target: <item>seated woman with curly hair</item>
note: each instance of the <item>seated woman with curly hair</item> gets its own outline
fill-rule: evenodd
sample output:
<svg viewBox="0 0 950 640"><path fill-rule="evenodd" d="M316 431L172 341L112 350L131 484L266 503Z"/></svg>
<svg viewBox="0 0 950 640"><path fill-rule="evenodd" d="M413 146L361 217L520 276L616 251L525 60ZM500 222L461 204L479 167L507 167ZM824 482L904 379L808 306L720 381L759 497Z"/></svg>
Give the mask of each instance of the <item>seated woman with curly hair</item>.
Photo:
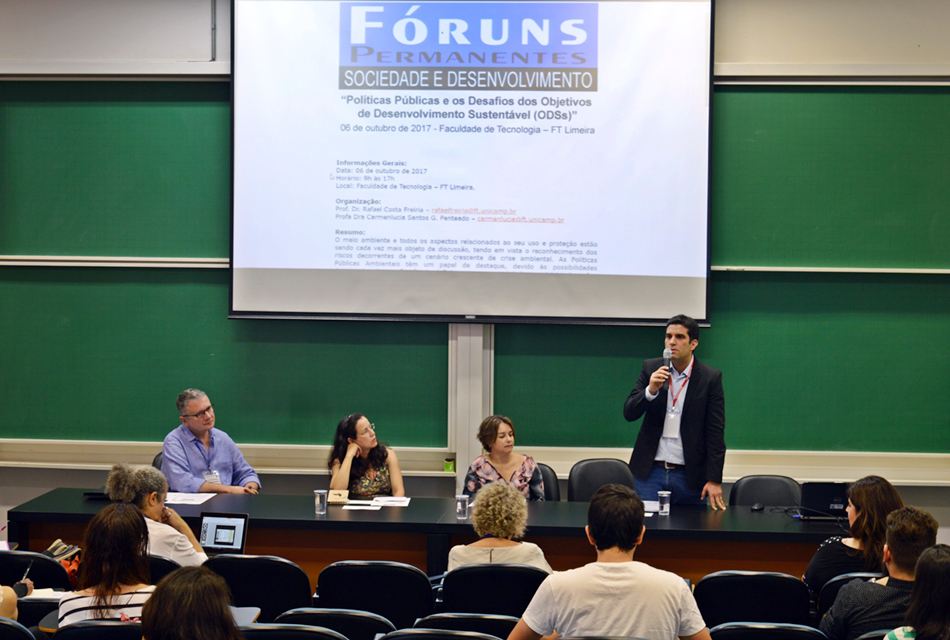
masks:
<svg viewBox="0 0 950 640"><path fill-rule="evenodd" d="M177 512L165 506L165 501L168 491L168 483L162 472L152 466L116 464L109 475L106 484L106 493L113 501L131 504L137 507L144 515L149 535L148 553L166 557L183 566L193 566L201 564L208 559L195 535Z"/></svg>
<svg viewBox="0 0 950 640"><path fill-rule="evenodd" d="M476 533L480 536L477 541L468 545L457 545L449 551L448 566L449 571L462 565L481 563L514 563L535 566L549 573L553 571L545 559L542 550L533 543L515 541L524 535L527 517L527 509L524 494L502 481L485 485L477 494L473 508L472 523Z"/></svg>

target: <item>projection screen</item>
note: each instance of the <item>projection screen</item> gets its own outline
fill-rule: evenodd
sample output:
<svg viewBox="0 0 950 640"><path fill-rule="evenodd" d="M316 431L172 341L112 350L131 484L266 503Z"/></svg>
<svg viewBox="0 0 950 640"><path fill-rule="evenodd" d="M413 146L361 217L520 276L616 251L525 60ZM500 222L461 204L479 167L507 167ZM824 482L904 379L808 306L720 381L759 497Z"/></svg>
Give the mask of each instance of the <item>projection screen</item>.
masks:
<svg viewBox="0 0 950 640"><path fill-rule="evenodd" d="M410 319L462 322L563 322L634 323L664 319L678 313L707 318L709 166L712 14L711 0L572 2L341 2L333 0L233 0L231 316Z"/></svg>

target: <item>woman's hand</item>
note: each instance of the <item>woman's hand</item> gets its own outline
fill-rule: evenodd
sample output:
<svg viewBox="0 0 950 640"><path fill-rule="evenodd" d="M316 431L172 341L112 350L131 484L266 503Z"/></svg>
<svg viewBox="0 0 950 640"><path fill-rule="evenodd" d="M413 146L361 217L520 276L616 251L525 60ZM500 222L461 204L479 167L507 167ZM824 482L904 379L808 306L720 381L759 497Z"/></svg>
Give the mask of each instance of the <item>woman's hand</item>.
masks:
<svg viewBox="0 0 950 640"><path fill-rule="evenodd" d="M353 458L361 456L361 448L356 442L351 442L348 446L346 456L352 459Z"/></svg>
<svg viewBox="0 0 950 640"><path fill-rule="evenodd" d="M162 522L171 526L182 534L188 527L179 514L169 507L165 507L162 514Z"/></svg>

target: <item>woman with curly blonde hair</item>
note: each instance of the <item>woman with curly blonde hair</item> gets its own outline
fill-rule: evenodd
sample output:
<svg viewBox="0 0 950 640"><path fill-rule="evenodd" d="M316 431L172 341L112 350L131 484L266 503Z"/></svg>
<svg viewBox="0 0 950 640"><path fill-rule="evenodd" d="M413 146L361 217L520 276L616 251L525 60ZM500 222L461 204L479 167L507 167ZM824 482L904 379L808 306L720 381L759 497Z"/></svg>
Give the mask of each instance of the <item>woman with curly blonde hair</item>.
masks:
<svg viewBox="0 0 950 640"><path fill-rule="evenodd" d="M514 540L523 537L526 528L527 510L524 494L502 481L485 485L477 494L472 512L472 524L479 539L472 544L455 546L449 551L448 570L467 564L486 563L514 563L535 566L549 573L553 571L545 559L542 550L535 544Z"/></svg>

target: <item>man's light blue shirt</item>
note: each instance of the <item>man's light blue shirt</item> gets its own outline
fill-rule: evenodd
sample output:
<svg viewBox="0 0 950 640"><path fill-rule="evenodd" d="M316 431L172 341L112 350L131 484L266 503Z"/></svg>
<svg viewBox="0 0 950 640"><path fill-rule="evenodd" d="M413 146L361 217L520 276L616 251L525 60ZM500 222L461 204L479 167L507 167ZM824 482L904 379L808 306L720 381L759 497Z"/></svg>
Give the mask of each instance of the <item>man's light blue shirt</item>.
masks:
<svg viewBox="0 0 950 640"><path fill-rule="evenodd" d="M672 388L676 388L679 393L676 404L675 412L681 414L688 391L688 376L692 373L693 357L688 365L681 374L671 365L670 389L667 393L667 413L674 412ZM685 465L685 456L681 437L678 435L672 438L661 437L658 446L655 461L666 461L674 464ZM645 396L648 401L652 401L657 395L650 395L649 388L645 392Z"/></svg>
<svg viewBox="0 0 950 640"><path fill-rule="evenodd" d="M256 472L245 460L240 450L231 438L224 432L215 428L210 430L210 449L206 449L199 439L182 423L164 438L162 470L167 478L170 491L189 493L197 493L200 486L205 482L204 475L210 471L218 471L221 485L243 486L252 481L261 484Z"/></svg>

